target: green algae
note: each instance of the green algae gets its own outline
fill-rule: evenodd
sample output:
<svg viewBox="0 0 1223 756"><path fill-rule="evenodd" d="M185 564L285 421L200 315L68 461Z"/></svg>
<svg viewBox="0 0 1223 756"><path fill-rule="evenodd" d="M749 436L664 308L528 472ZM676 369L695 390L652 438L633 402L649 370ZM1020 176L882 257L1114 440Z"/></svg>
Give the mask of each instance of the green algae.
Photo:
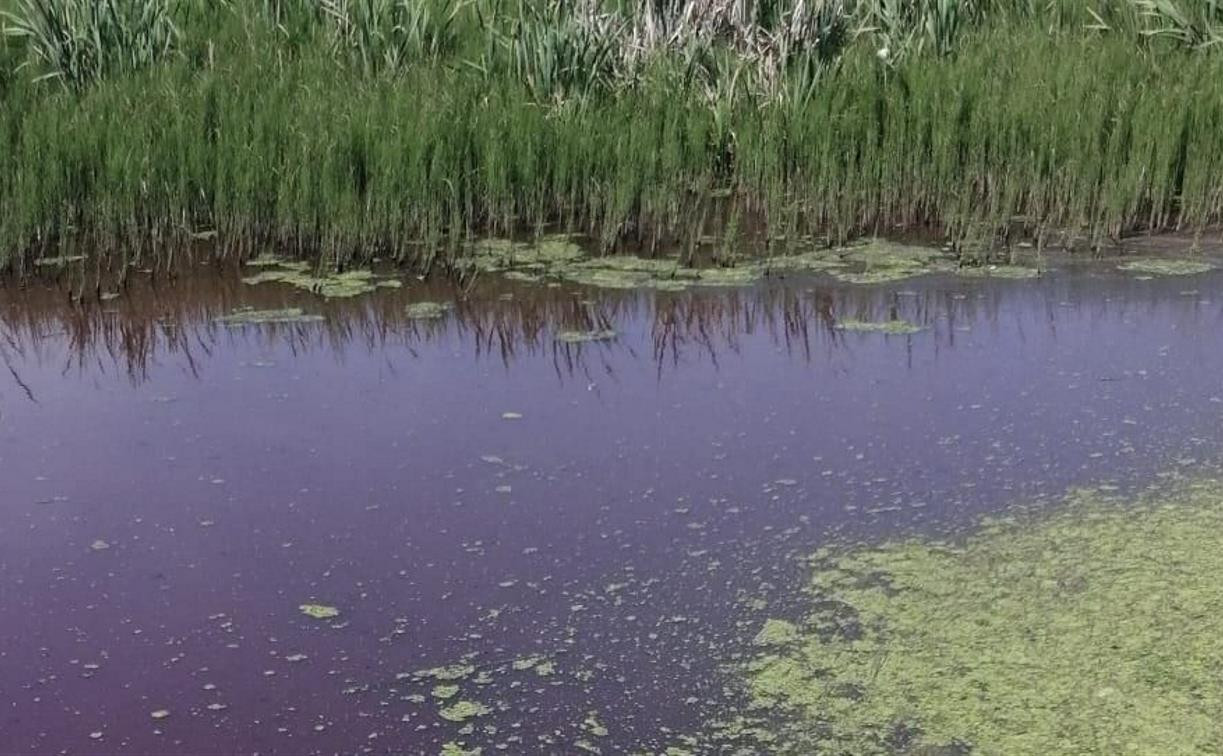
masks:
<svg viewBox="0 0 1223 756"><path fill-rule="evenodd" d="M931 273L949 271L954 267L941 250L930 247L902 244L880 239L873 239L863 243L845 248L840 254L840 259L855 266L856 270L831 270L830 274L838 280L849 283L867 285L899 281Z"/></svg>
<svg viewBox="0 0 1223 756"><path fill-rule="evenodd" d="M840 258L838 250L816 250L800 253L770 258L766 263L766 268L772 272L803 272L814 273L842 269L848 264Z"/></svg>
<svg viewBox="0 0 1223 756"><path fill-rule="evenodd" d="M849 318L839 320L834 327L839 330L873 333L879 333L899 335L907 335L917 333L924 329L920 326L905 320L899 319L884 321L864 321L856 319Z"/></svg>
<svg viewBox="0 0 1223 756"><path fill-rule="evenodd" d="M555 672L555 664L550 661L544 661L534 666L534 670L537 676L546 677L553 675Z"/></svg>
<svg viewBox="0 0 1223 756"><path fill-rule="evenodd" d="M230 326L256 325L263 324L292 324L321 322L325 320L324 316L313 314L306 314L299 308L289 308L265 310L258 310L250 308L241 308L227 315L214 318L215 323Z"/></svg>
<svg viewBox="0 0 1223 756"><path fill-rule="evenodd" d="M753 644L760 646L783 646L799 640L799 629L793 622L771 618L766 620L761 629L753 639Z"/></svg>
<svg viewBox="0 0 1223 756"><path fill-rule="evenodd" d="M471 718L487 715L491 710L486 706L480 703L467 700L461 700L448 707L442 708L439 712L439 716L448 721L455 722L463 722Z"/></svg>
<svg viewBox="0 0 1223 756"><path fill-rule="evenodd" d="M487 239L476 242L467 253L456 261L457 267L487 273L519 272L532 271L542 273L557 265L582 259L585 255L579 246L564 236L543 237L535 242L521 242L505 239Z"/></svg>
<svg viewBox="0 0 1223 756"><path fill-rule="evenodd" d="M400 288L403 282L390 278L377 276L370 270L356 270L341 272L329 272L311 273L308 263L276 262L269 260L265 262L268 269L242 279L244 284L255 285L270 283L280 283L313 293L328 299L357 297L375 291L379 288Z"/></svg>
<svg viewBox="0 0 1223 756"><path fill-rule="evenodd" d="M431 668L416 671L411 675L417 679L425 679L432 678L441 681L451 681L464 679L475 672L475 666L467 664L454 664L445 666Z"/></svg>
<svg viewBox="0 0 1223 756"><path fill-rule="evenodd" d="M981 266L967 266L958 268L956 272L960 277L975 278L1020 279L1036 278L1041 275L1041 271L1036 268L1012 265L985 265Z"/></svg>
<svg viewBox="0 0 1223 756"><path fill-rule="evenodd" d="M331 619L339 616L340 612L336 607L319 604L308 603L300 605L299 609L303 614L316 619Z"/></svg>
<svg viewBox="0 0 1223 756"><path fill-rule="evenodd" d="M1150 258L1129 261L1118 266L1120 270L1148 275L1171 276L1198 275L1213 270L1215 266L1209 263L1195 260Z"/></svg>
<svg viewBox="0 0 1223 756"><path fill-rule="evenodd" d="M530 283L565 282L602 289L680 291L696 287L742 287L755 284L769 274L793 272L804 273L827 273L842 281L860 284L884 283L936 272L955 271L955 266L941 250L925 246L903 244L880 239L873 239L838 248L814 249L757 260L740 260L735 265L699 267L685 265L674 257L646 258L629 255L590 257L576 244L565 237L548 237L534 243L492 239L476 243L455 263L459 269L501 274L511 279ZM1017 273L1004 266L994 266L999 277Z"/></svg>
<svg viewBox="0 0 1223 756"><path fill-rule="evenodd" d="M544 658L539 656L533 656L516 659L511 663L512 670L523 671L531 669L540 663L544 661Z"/></svg>
<svg viewBox="0 0 1223 756"><path fill-rule="evenodd" d="M917 539L840 553L827 549L816 555L809 616L789 630L767 633L788 638L782 647L770 644L741 669L750 708L722 731L726 738L749 738L771 752L812 754L959 753L1005 754L1026 753L1219 753L1223 747L1223 580L1223 481L1182 482L1123 503L1098 491L1075 492L1060 508L991 521L958 545Z"/></svg>
<svg viewBox="0 0 1223 756"><path fill-rule="evenodd" d="M554 339L559 342L570 343L583 343L614 340L617 336L616 331L608 329L599 329L601 330L583 331L565 331L559 332Z"/></svg>
<svg viewBox="0 0 1223 756"><path fill-rule="evenodd" d="M459 692L459 686L451 684L445 684L443 685L439 685L433 688L432 693L433 696L440 699L447 699L452 697Z"/></svg>
<svg viewBox="0 0 1223 756"><path fill-rule="evenodd" d="M410 304L405 307L405 316L410 319L419 320L434 320L443 318L454 308L451 303L442 303L427 301L423 301Z"/></svg>

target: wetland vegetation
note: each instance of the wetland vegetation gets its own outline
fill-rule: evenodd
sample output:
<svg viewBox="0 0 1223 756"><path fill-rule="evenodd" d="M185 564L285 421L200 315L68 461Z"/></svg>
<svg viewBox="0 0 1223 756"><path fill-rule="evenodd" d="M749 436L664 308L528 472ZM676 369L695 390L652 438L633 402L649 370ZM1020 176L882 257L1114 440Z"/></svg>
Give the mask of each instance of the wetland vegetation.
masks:
<svg viewBox="0 0 1223 756"><path fill-rule="evenodd" d="M819 0L583 0L260 0L252 2L0 0L0 265L18 273L74 266L157 267L188 257L255 256L271 246L294 257L323 255L334 269L379 257L422 268L452 260L471 238L573 231L587 236L596 249L647 252L673 244L729 264L750 248L796 252L863 234L921 233L946 239L958 256L980 257L1019 239L1097 246L1131 232L1208 228L1221 219L1223 164L1223 11L1215 0Z"/></svg>
<svg viewBox="0 0 1223 756"><path fill-rule="evenodd" d="M0 0L0 467L0 548L17 619L0 630L15 680L0 727L31 754L98 748L177 754L210 742L232 751L484 754L523 751L778 754L1218 753L1223 750L1223 477L1198 459L1219 459L1219 329L1223 209L1223 0ZM1124 260L1076 253L1124 250Z"/></svg>

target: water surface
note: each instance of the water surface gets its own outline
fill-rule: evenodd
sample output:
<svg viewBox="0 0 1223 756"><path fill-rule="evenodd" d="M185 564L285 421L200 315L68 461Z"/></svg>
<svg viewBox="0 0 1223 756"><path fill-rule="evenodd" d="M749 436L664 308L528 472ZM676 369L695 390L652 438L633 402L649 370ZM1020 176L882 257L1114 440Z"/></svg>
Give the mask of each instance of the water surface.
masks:
<svg viewBox="0 0 1223 756"><path fill-rule="evenodd" d="M1170 468L1190 469L1217 456L1223 393L1221 274L1142 280L1102 266L1025 281L979 281L933 276L883 286L849 287L812 279L771 280L752 288L674 293L612 292L482 282L464 296L447 286L419 283L345 303L208 274L157 287L140 281L121 300L77 308L54 286L0 290L0 674L0 743L14 753L429 753L450 742L507 753L661 750L735 703L718 669L745 651L762 618L797 611L803 556L830 540L881 540L904 532L953 532L1013 502L1051 499L1075 485L1135 486ZM300 308L326 316L321 323L227 327L213 320L242 306ZM900 318L922 325L913 336L844 332L837 320ZM408 320L404 304L425 299L457 302L441 320ZM615 330L615 340L568 345L555 336L571 330ZM474 668L454 683L412 673L455 663ZM461 700L490 710L462 723L439 713ZM339 618L319 621L298 611L304 602L336 606Z"/></svg>

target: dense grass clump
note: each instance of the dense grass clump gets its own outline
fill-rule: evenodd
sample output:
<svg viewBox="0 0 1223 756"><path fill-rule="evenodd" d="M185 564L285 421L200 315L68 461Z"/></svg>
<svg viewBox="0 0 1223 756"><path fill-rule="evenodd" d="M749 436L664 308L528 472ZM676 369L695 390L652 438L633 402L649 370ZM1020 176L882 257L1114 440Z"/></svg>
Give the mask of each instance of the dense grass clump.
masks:
<svg viewBox="0 0 1223 756"><path fill-rule="evenodd" d="M84 241L97 260L148 253L161 260L194 239L215 237L217 255L272 244L338 258L384 256L423 266L472 235L555 229L590 233L607 246L694 240L711 233L773 240L931 229L952 239L1080 234L1093 242L1135 231L1210 227L1223 214L1223 12L1216 0L925 0L294 0L198 3L165 0L0 0L6 34L0 42L0 262L10 269Z"/></svg>

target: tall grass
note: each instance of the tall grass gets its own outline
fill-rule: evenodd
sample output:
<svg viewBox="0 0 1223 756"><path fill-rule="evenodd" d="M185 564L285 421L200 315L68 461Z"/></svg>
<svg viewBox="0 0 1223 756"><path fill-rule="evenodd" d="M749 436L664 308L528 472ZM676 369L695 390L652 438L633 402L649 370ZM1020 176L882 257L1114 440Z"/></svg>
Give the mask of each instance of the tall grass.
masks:
<svg viewBox="0 0 1223 756"><path fill-rule="evenodd" d="M213 255L270 246L342 260L382 256L425 267L475 234L561 229L591 233L607 245L668 243L735 231L776 243L799 238L931 229L951 237L1082 235L1093 243L1135 231L1206 228L1223 220L1223 61L1216 51L1213 0L1103 0L1094 6L1071 0L588 0L275 0L173 4L160 0L126 0L121 24L80 10L105 5L64 0L0 0L6 30L0 53L0 263L13 270L82 242L98 262L163 261L198 238L216 236Z"/></svg>

